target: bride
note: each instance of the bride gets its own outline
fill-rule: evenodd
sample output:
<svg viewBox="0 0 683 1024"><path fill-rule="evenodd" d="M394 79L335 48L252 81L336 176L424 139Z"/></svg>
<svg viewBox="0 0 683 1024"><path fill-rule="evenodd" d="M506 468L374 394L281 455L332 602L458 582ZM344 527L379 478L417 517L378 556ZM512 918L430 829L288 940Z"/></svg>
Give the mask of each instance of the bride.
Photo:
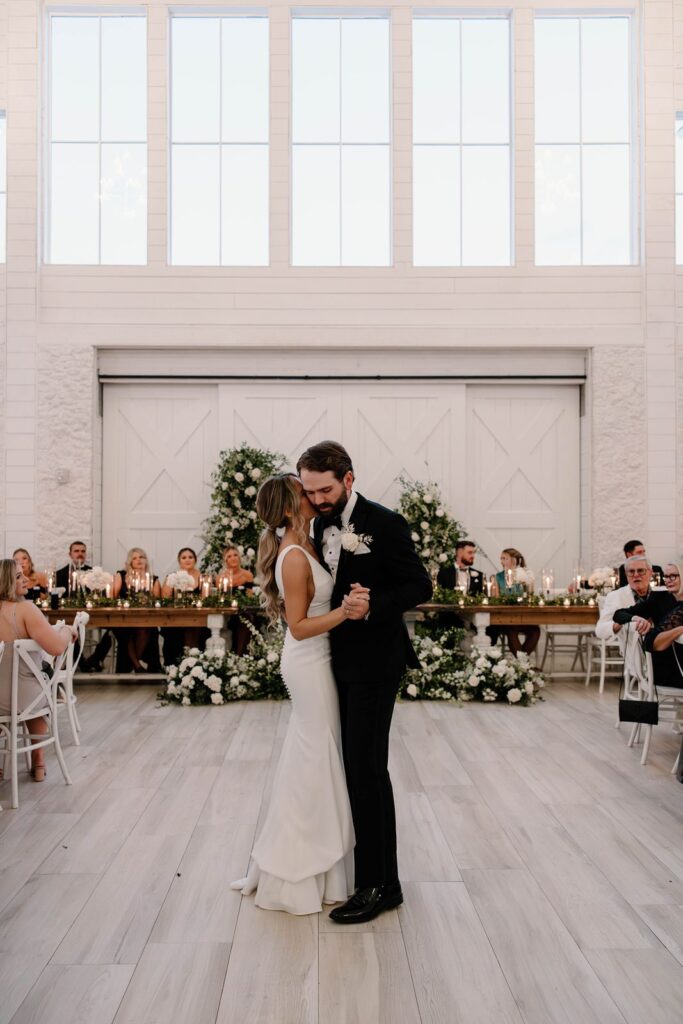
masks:
<svg viewBox="0 0 683 1024"><path fill-rule="evenodd" d="M259 543L257 569L265 611L273 625L284 612L288 626L282 654L281 673L292 701L291 714L265 820L252 851L248 875L230 886L246 895L256 892L255 901L260 908L302 915L320 912L324 903L344 902L353 890L353 827L341 752L340 718L336 685L332 671L328 632L349 617L342 607L330 611L333 578L320 562L309 538L309 526L316 512L305 496L301 483L295 475L279 474L263 482L256 500L257 510L266 527Z"/></svg>

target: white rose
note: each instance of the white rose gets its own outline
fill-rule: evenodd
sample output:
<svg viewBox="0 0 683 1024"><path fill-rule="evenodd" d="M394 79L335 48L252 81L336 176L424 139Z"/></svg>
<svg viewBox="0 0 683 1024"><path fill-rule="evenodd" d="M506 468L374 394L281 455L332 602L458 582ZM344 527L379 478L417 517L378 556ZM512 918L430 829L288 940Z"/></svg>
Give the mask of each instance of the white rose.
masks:
<svg viewBox="0 0 683 1024"><path fill-rule="evenodd" d="M422 521L420 524L421 529L424 531L428 531L429 529L429 523L426 521Z"/></svg>
<svg viewBox="0 0 683 1024"><path fill-rule="evenodd" d="M227 490L229 486L227 482L223 482L221 485L221 486L223 490Z"/></svg>
<svg viewBox="0 0 683 1024"><path fill-rule="evenodd" d="M266 666L266 659L262 658L259 658L257 662L257 667L262 668Z"/></svg>
<svg viewBox="0 0 683 1024"><path fill-rule="evenodd" d="M233 530L235 530L239 529L239 522L235 519L234 518L230 521L230 525Z"/></svg>
<svg viewBox="0 0 683 1024"><path fill-rule="evenodd" d="M475 674L471 674L467 680L467 685L474 687L478 686L479 682L479 677Z"/></svg>
<svg viewBox="0 0 683 1024"><path fill-rule="evenodd" d="M507 694L507 698L510 703L515 703L520 701L522 696L521 692L518 688L514 688L509 690Z"/></svg>
<svg viewBox="0 0 683 1024"><path fill-rule="evenodd" d="M419 498L419 492L415 490L413 490L410 495L413 501L414 500L418 500Z"/></svg>
<svg viewBox="0 0 683 1024"><path fill-rule="evenodd" d="M246 488L244 492L246 496L251 497L255 495L256 493L256 488L252 485L251 485Z"/></svg>
<svg viewBox="0 0 683 1024"><path fill-rule="evenodd" d="M533 682L527 681L524 685L524 689L527 695L532 696L534 693L534 687Z"/></svg>
<svg viewBox="0 0 683 1024"><path fill-rule="evenodd" d="M428 493L425 493L423 497L424 503L428 504L432 503L433 499L432 495Z"/></svg>
<svg viewBox="0 0 683 1024"><path fill-rule="evenodd" d="M248 512L248 518L252 520L256 520L257 516L257 515L256 511L252 510Z"/></svg>
<svg viewBox="0 0 683 1024"><path fill-rule="evenodd" d="M255 554L255 550L251 547L249 547L246 553L249 558L253 558Z"/></svg>
<svg viewBox="0 0 683 1024"><path fill-rule="evenodd" d="M255 469L252 469L250 475L253 480L257 480L261 477L262 473L261 469L257 468L253 468Z"/></svg>
<svg viewBox="0 0 683 1024"><path fill-rule="evenodd" d="M442 563L446 562L448 559L448 557L446 553L440 553L438 557L438 561Z"/></svg>
<svg viewBox="0 0 683 1024"><path fill-rule="evenodd" d="M184 696L181 701L182 705L188 706L192 703L191 702L189 698L190 697Z"/></svg>
<svg viewBox="0 0 683 1024"><path fill-rule="evenodd" d="M210 675L206 680L206 686L213 691L220 692L221 686L221 682L220 678L215 675Z"/></svg>
<svg viewBox="0 0 683 1024"><path fill-rule="evenodd" d="M200 649L196 647L191 647L188 652L190 656L196 658L201 654Z"/></svg>
<svg viewBox="0 0 683 1024"><path fill-rule="evenodd" d="M481 669L485 669L489 666L486 658L481 656L475 660L475 666Z"/></svg>
<svg viewBox="0 0 683 1024"><path fill-rule="evenodd" d="M425 548L422 552L425 557L429 557L431 553L431 549L429 548Z"/></svg>
<svg viewBox="0 0 683 1024"><path fill-rule="evenodd" d="M234 474L234 478L237 482L242 483L244 480L244 476L241 472L237 472Z"/></svg>
<svg viewBox="0 0 683 1024"><path fill-rule="evenodd" d="M347 551L353 553L358 547L360 543L359 537L354 532L347 532L342 534L341 541L342 547Z"/></svg>
<svg viewBox="0 0 683 1024"><path fill-rule="evenodd" d="M242 506L241 502L239 498L235 498L234 501L234 503L237 508L241 508Z"/></svg>
<svg viewBox="0 0 683 1024"><path fill-rule="evenodd" d="M236 694L238 698L242 698L246 693L247 691L244 685L239 685L236 690Z"/></svg>
<svg viewBox="0 0 683 1024"><path fill-rule="evenodd" d="M222 694L215 692L217 693L212 693L211 698L211 702L216 705L220 705L224 703L224 698Z"/></svg>
<svg viewBox="0 0 683 1024"><path fill-rule="evenodd" d="M417 543L420 539L420 535L416 532L414 530L411 534L411 538L413 542Z"/></svg>
<svg viewBox="0 0 683 1024"><path fill-rule="evenodd" d="M191 669L191 676L197 679L202 679L202 680L206 678L204 670L201 665L197 665Z"/></svg>
<svg viewBox="0 0 683 1024"><path fill-rule="evenodd" d="M437 508L435 513L437 517L442 517L444 516L444 512L443 508L439 507L440 508Z"/></svg>
<svg viewBox="0 0 683 1024"><path fill-rule="evenodd" d="M231 539L233 535L233 531L231 530L227 530L225 534L226 539Z"/></svg>
<svg viewBox="0 0 683 1024"><path fill-rule="evenodd" d="M167 669L167 674L169 679L173 679L177 678L178 670L177 666L172 666Z"/></svg>
<svg viewBox="0 0 683 1024"><path fill-rule="evenodd" d="M229 521L227 517L223 517L221 520L221 524L224 526L227 526Z"/></svg>
<svg viewBox="0 0 683 1024"><path fill-rule="evenodd" d="M408 695L412 697L416 697L418 692L417 687L413 682L407 686L406 691Z"/></svg>
<svg viewBox="0 0 683 1024"><path fill-rule="evenodd" d="M237 687L239 683L239 677L236 675L230 678L230 685L233 687Z"/></svg>
<svg viewBox="0 0 683 1024"><path fill-rule="evenodd" d="M443 653L443 650L438 646L434 645L432 648L432 653L434 657L442 657Z"/></svg>
<svg viewBox="0 0 683 1024"><path fill-rule="evenodd" d="M275 652L271 651L266 654L266 659L268 663L272 664L278 661L278 656Z"/></svg>

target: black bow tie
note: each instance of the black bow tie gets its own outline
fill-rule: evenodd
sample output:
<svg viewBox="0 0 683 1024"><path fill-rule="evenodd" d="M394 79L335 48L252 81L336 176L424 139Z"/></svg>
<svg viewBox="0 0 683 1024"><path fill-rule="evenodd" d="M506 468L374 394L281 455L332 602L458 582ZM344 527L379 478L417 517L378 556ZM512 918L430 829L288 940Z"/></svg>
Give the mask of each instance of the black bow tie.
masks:
<svg viewBox="0 0 683 1024"><path fill-rule="evenodd" d="M342 529L342 523L341 514L337 514L329 519L325 520L325 528L335 526L341 531Z"/></svg>

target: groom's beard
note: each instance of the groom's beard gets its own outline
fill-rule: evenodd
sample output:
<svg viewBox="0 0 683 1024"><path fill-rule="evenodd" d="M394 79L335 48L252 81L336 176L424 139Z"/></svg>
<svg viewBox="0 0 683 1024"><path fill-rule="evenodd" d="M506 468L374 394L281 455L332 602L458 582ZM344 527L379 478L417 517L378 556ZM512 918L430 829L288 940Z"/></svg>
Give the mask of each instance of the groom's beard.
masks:
<svg viewBox="0 0 683 1024"><path fill-rule="evenodd" d="M341 515L349 500L349 496L344 492L338 500L333 504L322 504L316 507L316 514L322 520L324 524L327 524L338 515Z"/></svg>

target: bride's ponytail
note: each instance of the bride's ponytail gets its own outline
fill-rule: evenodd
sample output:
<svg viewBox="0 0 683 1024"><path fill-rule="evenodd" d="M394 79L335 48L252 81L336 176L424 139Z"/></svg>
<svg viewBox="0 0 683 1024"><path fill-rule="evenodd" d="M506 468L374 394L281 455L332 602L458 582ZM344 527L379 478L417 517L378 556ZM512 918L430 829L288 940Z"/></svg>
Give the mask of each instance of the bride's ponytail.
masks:
<svg viewBox="0 0 683 1024"><path fill-rule="evenodd" d="M289 473L276 475L263 482L256 497L256 508L259 516L266 526L260 537L257 556L256 569L261 591L260 600L270 625L274 625L282 615L283 605L275 577L275 569L280 543L276 530L283 529L290 523L303 545L306 538L305 522L299 510L300 494L295 483L296 478Z"/></svg>

